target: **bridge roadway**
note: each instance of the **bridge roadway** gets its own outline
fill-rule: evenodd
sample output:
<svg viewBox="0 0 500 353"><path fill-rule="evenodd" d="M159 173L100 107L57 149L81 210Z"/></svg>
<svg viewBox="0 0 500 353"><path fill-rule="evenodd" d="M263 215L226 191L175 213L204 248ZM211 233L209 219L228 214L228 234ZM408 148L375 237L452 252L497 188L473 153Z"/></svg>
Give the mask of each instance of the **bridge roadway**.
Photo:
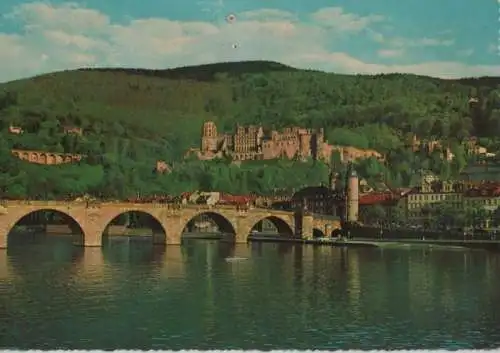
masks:
<svg viewBox="0 0 500 353"><path fill-rule="evenodd" d="M183 231L188 222L195 217L202 214L208 214L219 227L221 232L235 234L235 243L245 243L253 227L266 218L275 225L279 233L291 237L307 239L312 238L314 233L321 235L330 235L333 230L340 227L340 222L335 217L307 214L278 210L258 208L243 209L235 206L179 205L160 203L93 202L37 201L20 201L2 200L0 204L0 248L6 248L8 235L13 228L23 217L38 211L55 211L66 215L72 220L74 229L79 231L82 235L79 245L88 246L102 246L102 237L106 229L114 219L122 214L130 212L138 212L148 214L158 222L153 229L153 240L155 244L180 244Z"/></svg>

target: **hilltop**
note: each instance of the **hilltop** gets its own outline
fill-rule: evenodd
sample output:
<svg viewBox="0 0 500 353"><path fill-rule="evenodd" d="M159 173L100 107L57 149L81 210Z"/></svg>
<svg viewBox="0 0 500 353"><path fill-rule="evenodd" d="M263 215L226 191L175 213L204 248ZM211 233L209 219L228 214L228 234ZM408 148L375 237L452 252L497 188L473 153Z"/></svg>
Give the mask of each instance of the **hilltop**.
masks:
<svg viewBox="0 0 500 353"><path fill-rule="evenodd" d="M58 72L0 84L0 126L3 148L38 149L57 152L79 153L94 157L86 161L104 168L105 175L122 180L124 190L137 188L132 180L140 173L140 184L151 183L151 169L157 159L179 161L187 148L199 144L201 125L205 120L214 120L222 133L232 131L236 124L262 124L267 128L279 128L295 125L314 128L323 127L329 142L375 149L384 153L402 150L407 133L415 133L422 137L458 139L472 134L487 137L500 135L500 78L496 77L450 80L404 74L368 75L344 75L297 69L274 62L250 61L233 63L222 63L164 70L100 68ZM175 176L178 189L199 187L202 179L208 185L205 167L198 167L204 170L195 182L186 182L186 176ZM61 126L83 127L84 137L68 137L61 133ZM268 188L288 182L293 186L305 182L280 176L268 186L258 185ZM407 183L413 172L405 166L394 179ZM23 128L25 133L19 136L8 135L7 130L10 123ZM246 177L241 176L238 183L245 184ZM470 97L477 98L477 103L470 103ZM245 185L246 191L258 188ZM409 160L406 155L401 161Z"/></svg>
<svg viewBox="0 0 500 353"><path fill-rule="evenodd" d="M112 68L80 69L79 71L115 72L136 75L166 78L176 80L190 80L212 82L216 79L216 74L223 73L232 76L240 76L246 74L278 72L296 72L301 70L280 63L268 61L248 61L244 62L235 62L217 63L192 66L188 66L170 69L159 70Z"/></svg>

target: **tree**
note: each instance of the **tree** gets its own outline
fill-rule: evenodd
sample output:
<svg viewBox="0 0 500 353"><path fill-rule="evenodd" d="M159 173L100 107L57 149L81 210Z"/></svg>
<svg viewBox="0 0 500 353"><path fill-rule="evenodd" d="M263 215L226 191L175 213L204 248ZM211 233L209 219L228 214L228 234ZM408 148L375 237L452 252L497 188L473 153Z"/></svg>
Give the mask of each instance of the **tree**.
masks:
<svg viewBox="0 0 500 353"><path fill-rule="evenodd" d="M500 226L500 207L498 207L493 211L492 216L492 221L493 225L497 227Z"/></svg>
<svg viewBox="0 0 500 353"><path fill-rule="evenodd" d="M388 210L389 220L391 223L395 223L398 224L404 222L406 219L406 215L403 204L396 204L398 205L390 206Z"/></svg>
<svg viewBox="0 0 500 353"><path fill-rule="evenodd" d="M436 221L440 226L445 228L456 227L462 227L466 225L467 218L465 212L463 212L446 204L442 204L444 205L439 205L433 210Z"/></svg>
<svg viewBox="0 0 500 353"><path fill-rule="evenodd" d="M341 166L342 162L342 157L339 151L340 150L335 150L332 154L330 164L333 170L336 170Z"/></svg>
<svg viewBox="0 0 500 353"><path fill-rule="evenodd" d="M383 206L382 206L378 204L374 204L376 205L365 206L367 207L362 207L360 210L360 217L363 222L368 224L372 224L376 223L381 224L385 223L386 219L387 219L387 215L386 211Z"/></svg>

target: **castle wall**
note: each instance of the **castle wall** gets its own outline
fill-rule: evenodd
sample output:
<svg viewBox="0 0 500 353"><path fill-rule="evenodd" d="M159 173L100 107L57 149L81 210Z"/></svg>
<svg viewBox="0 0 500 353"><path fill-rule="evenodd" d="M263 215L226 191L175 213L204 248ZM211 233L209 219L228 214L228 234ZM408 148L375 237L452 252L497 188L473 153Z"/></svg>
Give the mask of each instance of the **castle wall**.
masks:
<svg viewBox="0 0 500 353"><path fill-rule="evenodd" d="M307 133L301 133L299 137L299 156L302 158L306 158L311 157L311 151L312 153L311 146L312 141L311 138L311 134Z"/></svg>
<svg viewBox="0 0 500 353"><path fill-rule="evenodd" d="M278 158L278 155L276 153L276 149L274 143L271 141L264 141L262 145L262 151L263 159L265 160L274 159Z"/></svg>

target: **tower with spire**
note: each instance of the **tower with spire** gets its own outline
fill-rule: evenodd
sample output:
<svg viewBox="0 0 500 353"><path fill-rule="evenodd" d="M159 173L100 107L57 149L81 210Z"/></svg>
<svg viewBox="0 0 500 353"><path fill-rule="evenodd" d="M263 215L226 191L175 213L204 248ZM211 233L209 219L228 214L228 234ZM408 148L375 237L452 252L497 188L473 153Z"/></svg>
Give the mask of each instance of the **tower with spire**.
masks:
<svg viewBox="0 0 500 353"><path fill-rule="evenodd" d="M330 169L329 178L329 189L335 192L340 192L341 190L341 182L339 173L337 172L332 169Z"/></svg>

